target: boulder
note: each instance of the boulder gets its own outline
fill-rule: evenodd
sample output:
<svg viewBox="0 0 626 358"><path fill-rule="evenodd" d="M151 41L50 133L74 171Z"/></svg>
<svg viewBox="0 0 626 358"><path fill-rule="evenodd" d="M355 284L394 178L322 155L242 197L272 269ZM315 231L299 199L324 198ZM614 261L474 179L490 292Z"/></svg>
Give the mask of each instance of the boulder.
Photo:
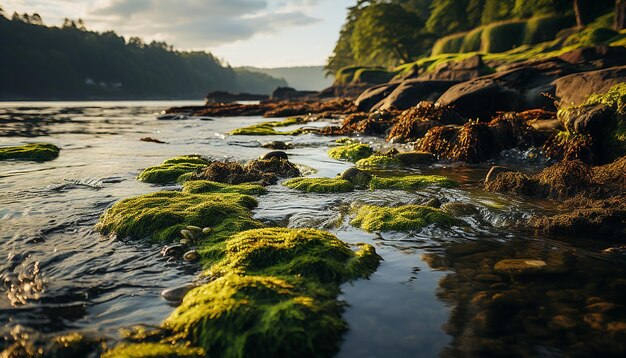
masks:
<svg viewBox="0 0 626 358"><path fill-rule="evenodd" d="M302 100L307 99L311 97L314 97L319 93L314 91L299 91L293 88L289 87L278 87L272 94L270 100L275 102L279 101L290 100Z"/></svg>
<svg viewBox="0 0 626 358"><path fill-rule="evenodd" d="M475 55L459 61L451 61L439 64L432 72L421 75L420 78L428 80L442 80L465 81L485 75L486 75L494 71L491 68L484 64L480 55Z"/></svg>
<svg viewBox="0 0 626 358"><path fill-rule="evenodd" d="M626 65L626 47L620 46L610 47L612 46L600 45L602 46L585 47L576 49L563 54L559 58L567 62L574 64L586 64L599 69L603 68Z"/></svg>
<svg viewBox="0 0 626 358"><path fill-rule="evenodd" d="M578 73L562 77L555 81L556 91L556 97L560 99L561 104L570 105L575 105L580 104L585 101L587 97L593 94L604 94L613 86L617 84L626 82L626 66L618 66L601 70Z"/></svg>
<svg viewBox="0 0 626 358"><path fill-rule="evenodd" d="M410 79L404 81L394 88L388 96L371 108L372 110L381 109L388 109L395 108L400 110L404 110L412 107L423 101L434 101L438 98L451 87L459 83L458 81L448 80L434 80Z"/></svg>
<svg viewBox="0 0 626 358"><path fill-rule="evenodd" d="M356 106L359 111L367 112L378 103L384 99L398 87L399 83L385 83L387 84L378 85L367 89L362 93L359 96L355 101Z"/></svg>

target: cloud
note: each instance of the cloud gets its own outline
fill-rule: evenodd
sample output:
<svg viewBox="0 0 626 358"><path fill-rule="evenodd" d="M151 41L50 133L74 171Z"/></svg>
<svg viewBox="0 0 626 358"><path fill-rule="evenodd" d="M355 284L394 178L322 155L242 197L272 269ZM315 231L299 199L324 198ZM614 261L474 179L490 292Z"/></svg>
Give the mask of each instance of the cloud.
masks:
<svg viewBox="0 0 626 358"><path fill-rule="evenodd" d="M257 34L275 33L290 27L313 24L321 20L306 14L306 10L319 0L301 0L279 3L270 3L264 0L110 0L95 5L89 10L86 18L88 26L95 23L100 28L112 28L123 34L167 41L179 48L190 48L201 49L247 39Z"/></svg>

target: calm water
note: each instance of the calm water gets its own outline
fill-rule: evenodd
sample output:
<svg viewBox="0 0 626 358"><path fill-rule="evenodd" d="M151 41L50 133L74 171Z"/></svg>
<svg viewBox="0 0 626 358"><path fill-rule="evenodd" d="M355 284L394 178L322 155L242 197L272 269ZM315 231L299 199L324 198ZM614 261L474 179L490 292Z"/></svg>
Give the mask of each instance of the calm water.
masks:
<svg viewBox="0 0 626 358"><path fill-rule="evenodd" d="M539 356L564 356L582 339L593 349L599 346L614 350L602 330L589 328L589 305L595 302L620 302L626 289L623 254L603 254L606 244L578 240L556 241L539 237L528 237L510 228L530 215L550 209L545 203L524 201L504 195L489 194L476 189L489 166L441 165L412 171L448 175L463 184L455 189L430 188L414 193L395 191L363 191L338 195L298 193L278 185L270 187L270 193L262 197L254 217L279 226L324 228L347 242L372 243L385 261L371 278L345 284L340 298L348 304L344 316L349 325L339 357L413 357L478 355L508 352L514 355ZM62 147L60 158L46 163L0 162L0 262L0 274L4 283L0 288L1 335L7 337L17 324L45 334L79 331L116 341L120 328L135 324L158 324L174 309L158 295L162 289L194 280L199 268L160 258L159 247L104 238L92 230L100 214L116 200L164 188L135 181L141 169L182 154L199 154L218 159L249 160L264 153L261 142L278 139L292 141L296 148L287 152L293 162L312 168L314 176L333 177L352 165L330 159L325 153L333 138L308 135L275 138L263 137L225 136L229 130L265 120L259 117L208 120L158 121L154 116L167 107L199 102L47 102L39 103L0 103L0 146L46 141ZM424 202L433 198L457 205L466 225L449 229L426 228L420 232L369 234L349 226L351 207L364 203L387 205ZM493 263L505 258L534 258L565 267L567 275L553 275L522 281L500 279L489 276ZM536 171L543 162L525 158L522 153L509 153L500 160L530 171ZM565 315L576 321L575 333L564 332L554 325L554 317ZM162 145L138 141L147 135L168 142ZM605 319L624 321L619 309ZM376 146L386 146L379 139L363 138ZM500 304L498 293L511 299ZM485 295L494 298L484 304L480 299Z"/></svg>

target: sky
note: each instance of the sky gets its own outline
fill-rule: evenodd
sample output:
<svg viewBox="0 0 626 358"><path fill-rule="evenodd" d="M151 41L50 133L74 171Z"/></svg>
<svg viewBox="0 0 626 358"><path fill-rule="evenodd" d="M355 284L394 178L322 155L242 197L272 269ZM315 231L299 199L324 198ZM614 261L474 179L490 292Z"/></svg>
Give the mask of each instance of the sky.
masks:
<svg viewBox="0 0 626 358"><path fill-rule="evenodd" d="M201 50L208 51L232 66L279 67L323 65L333 49L346 15L347 7L353 5L356 0L0 0L0 5L7 14L17 13L38 13L49 27L61 25L64 18L83 19L88 29L98 31L113 30L124 37L138 36L149 42L153 40L164 41L181 50Z"/></svg>

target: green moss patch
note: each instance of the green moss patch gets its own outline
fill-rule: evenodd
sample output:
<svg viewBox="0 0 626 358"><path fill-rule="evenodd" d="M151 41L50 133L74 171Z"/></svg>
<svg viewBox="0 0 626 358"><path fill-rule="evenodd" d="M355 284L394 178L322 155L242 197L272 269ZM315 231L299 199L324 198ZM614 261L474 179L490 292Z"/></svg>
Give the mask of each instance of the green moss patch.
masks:
<svg viewBox="0 0 626 358"><path fill-rule="evenodd" d="M47 161L52 160L58 157L60 150L57 146L47 143L36 143L32 144L28 144L20 146L6 147L0 148L0 160L15 160L38 161Z"/></svg>
<svg viewBox="0 0 626 358"><path fill-rule="evenodd" d="M263 195L267 193L267 189L260 185L256 184L238 184L234 185L221 183L205 180L195 180L191 181L188 181L183 184L183 192L192 194L213 193L233 193L258 196L259 195Z"/></svg>
<svg viewBox="0 0 626 358"><path fill-rule="evenodd" d="M208 166L211 162L206 159L196 155L188 155L173 158L166 160L162 164L144 169L138 176L138 180L150 183L163 184L181 181L198 168L202 168Z"/></svg>
<svg viewBox="0 0 626 358"><path fill-rule="evenodd" d="M362 169L373 169L378 168L382 169L395 168L399 168L404 166L401 160L394 157L382 155L371 155L373 156L359 160L355 163L356 167Z"/></svg>
<svg viewBox="0 0 626 358"><path fill-rule="evenodd" d="M228 133L231 135L297 135L302 133L302 130L298 129L291 131L278 131L274 128L279 127L283 127L293 125L306 123L307 121L300 117L292 117L282 121L277 121L265 122L250 126L236 129L235 129Z"/></svg>
<svg viewBox="0 0 626 358"><path fill-rule="evenodd" d="M171 241L180 235L180 231L188 226L207 227L214 228L209 235L223 237L243 230L261 227L260 223L252 219L250 210L256 206L257 202L253 197L239 194L191 194L172 191L161 191L122 200L116 203L101 216L97 229L104 235L114 233L121 237L142 238L149 238L156 242Z"/></svg>
<svg viewBox="0 0 626 358"><path fill-rule="evenodd" d="M284 182L283 185L290 188L306 192L323 193L335 193L350 192L354 190L353 184L349 181L338 178L294 178Z"/></svg>
<svg viewBox="0 0 626 358"><path fill-rule="evenodd" d="M370 183L370 187L372 190L379 189L389 189L410 191L429 186L438 186L447 188L454 187L458 185L455 181L449 179L443 176L431 175L408 175L410 176L383 178L374 176Z"/></svg>
<svg viewBox="0 0 626 358"><path fill-rule="evenodd" d="M358 143L352 143L328 149L328 155L332 158L339 160L345 160L353 162L366 158L372 155L374 151L369 145Z"/></svg>
<svg viewBox="0 0 626 358"><path fill-rule="evenodd" d="M384 207L378 206L366 205L359 208L356 216L351 222L352 225L369 232L376 231L407 231L420 229L428 225L433 224L444 226L449 226L458 223L456 219L441 210L426 206L412 205L407 205L396 207Z"/></svg>
<svg viewBox="0 0 626 358"><path fill-rule="evenodd" d="M121 344L113 349L106 352L100 357L105 358L160 358L164 357L168 358L189 357L205 357L204 351L201 348L187 347L179 345L164 343L136 343L134 344Z"/></svg>

